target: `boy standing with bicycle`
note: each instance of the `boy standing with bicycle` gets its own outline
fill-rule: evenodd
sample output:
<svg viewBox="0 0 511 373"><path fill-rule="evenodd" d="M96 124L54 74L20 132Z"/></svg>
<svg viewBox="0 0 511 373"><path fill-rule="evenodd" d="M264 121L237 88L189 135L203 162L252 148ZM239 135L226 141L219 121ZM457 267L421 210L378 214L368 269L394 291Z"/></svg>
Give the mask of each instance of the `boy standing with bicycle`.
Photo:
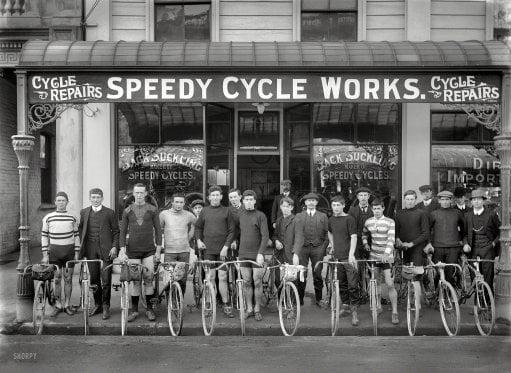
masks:
<svg viewBox="0 0 511 373"><path fill-rule="evenodd" d="M339 261L349 261L349 265L344 264L339 266L337 273L339 284L340 296L343 303L343 309L341 313L346 312L349 306L352 316L352 325L357 327L359 323L357 310L359 303L359 285L355 252L357 244L357 237L356 222L353 216L346 214L344 210L346 203L344 197L340 196L334 196L331 201L331 205L333 213L328 222L328 236L330 244L332 248L332 259Z"/></svg>
<svg viewBox="0 0 511 373"><path fill-rule="evenodd" d="M376 264L377 269L376 276L378 279L380 270L383 270L384 276L392 306L392 324L399 324L397 308L397 292L394 285L394 281L391 271L391 264L394 260L393 256L395 241L395 221L383 215L384 207L383 201L376 199L371 203L372 211L374 216L370 218L365 222L362 235L362 239L364 247L369 253L369 259L381 262ZM379 296L377 301L378 313L382 312L380 298ZM381 294L381 285L379 284L378 294Z"/></svg>

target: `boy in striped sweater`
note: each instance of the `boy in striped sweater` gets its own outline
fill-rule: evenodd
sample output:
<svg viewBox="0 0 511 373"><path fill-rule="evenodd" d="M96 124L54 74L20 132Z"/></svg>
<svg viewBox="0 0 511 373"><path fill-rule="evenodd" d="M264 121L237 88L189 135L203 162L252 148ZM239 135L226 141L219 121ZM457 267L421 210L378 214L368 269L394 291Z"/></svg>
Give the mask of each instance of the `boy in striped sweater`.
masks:
<svg viewBox="0 0 511 373"><path fill-rule="evenodd" d="M374 216L366 220L362 234L362 239L364 247L369 253L369 259L382 262L376 264L377 270L375 274L377 279L380 277L380 270L383 270L384 276L392 306L392 324L399 324L397 309L397 293L394 285L394 281L391 272L391 264L394 260L393 256L395 240L395 221L384 216L383 213L385 207L383 201L376 199L371 203L372 211ZM377 300L379 314L381 311L380 296ZM379 284L377 293L381 294L381 285Z"/></svg>
<svg viewBox="0 0 511 373"><path fill-rule="evenodd" d="M64 192L58 192L55 199L55 203L57 207L56 211L48 214L43 218L42 224L41 241L42 247L43 263L57 264L59 268L55 273L55 295L56 301L54 310L51 316L54 317L59 313L64 311L69 315L73 315L74 311L70 306L70 301L72 289L72 278L74 267L67 269L64 268L67 260L78 260L80 248L80 243L78 231L78 221L73 215L68 213L66 209L68 202L68 195ZM62 270L64 273L64 307L62 307L61 296L61 290Z"/></svg>

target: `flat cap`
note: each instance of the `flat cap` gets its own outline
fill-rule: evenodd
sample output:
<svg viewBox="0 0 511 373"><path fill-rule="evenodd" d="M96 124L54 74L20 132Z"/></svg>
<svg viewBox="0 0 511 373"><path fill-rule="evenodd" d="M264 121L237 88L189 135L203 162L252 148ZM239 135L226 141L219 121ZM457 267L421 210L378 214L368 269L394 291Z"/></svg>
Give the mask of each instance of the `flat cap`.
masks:
<svg viewBox="0 0 511 373"><path fill-rule="evenodd" d="M483 190L479 189L475 189L477 190L473 190L471 193L470 199L476 198L480 198L487 199L487 195L486 194Z"/></svg>
<svg viewBox="0 0 511 373"><path fill-rule="evenodd" d="M428 191L429 190L433 190L432 186L430 185L423 185L419 187L419 191L422 192Z"/></svg>
<svg viewBox="0 0 511 373"><path fill-rule="evenodd" d="M440 192L437 195L437 197L441 198L442 197L452 198L453 197L453 193L447 190L444 190Z"/></svg>
<svg viewBox="0 0 511 373"><path fill-rule="evenodd" d="M365 187L361 187L357 189L355 193L356 194L363 192L365 192L371 194L372 194L372 192L369 188Z"/></svg>
<svg viewBox="0 0 511 373"><path fill-rule="evenodd" d="M315 199L315 200L319 201L319 197L316 193L310 192L312 193L309 193L303 196L302 199L303 200L311 199Z"/></svg>

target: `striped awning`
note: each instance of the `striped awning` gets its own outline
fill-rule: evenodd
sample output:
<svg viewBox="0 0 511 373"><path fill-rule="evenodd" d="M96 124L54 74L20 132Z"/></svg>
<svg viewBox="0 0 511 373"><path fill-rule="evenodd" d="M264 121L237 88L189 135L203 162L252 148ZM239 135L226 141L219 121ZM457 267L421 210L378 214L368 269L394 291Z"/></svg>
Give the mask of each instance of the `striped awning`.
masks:
<svg viewBox="0 0 511 373"><path fill-rule="evenodd" d="M509 69L511 65L511 46L501 41L484 41L404 42L167 42L83 41L28 41L23 48L18 67L27 69L72 67L93 69L154 68L225 68L238 67L310 69L314 67L345 68L458 68L480 68Z"/></svg>

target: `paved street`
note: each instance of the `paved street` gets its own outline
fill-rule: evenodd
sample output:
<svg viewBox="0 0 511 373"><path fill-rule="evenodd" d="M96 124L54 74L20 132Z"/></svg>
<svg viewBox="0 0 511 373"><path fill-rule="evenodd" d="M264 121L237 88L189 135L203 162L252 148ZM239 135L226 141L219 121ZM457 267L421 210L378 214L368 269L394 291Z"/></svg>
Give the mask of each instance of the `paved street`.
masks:
<svg viewBox="0 0 511 373"><path fill-rule="evenodd" d="M121 337L33 336L0 336L1 351L0 362L3 372L37 371L42 372L69 371L83 372L136 371L247 371L259 372L272 371L315 372L331 371L426 372L440 371L483 372L509 372L511 343L511 337L459 337L455 338L441 337L295 337L291 338L279 337L183 337L179 338L165 337Z"/></svg>

